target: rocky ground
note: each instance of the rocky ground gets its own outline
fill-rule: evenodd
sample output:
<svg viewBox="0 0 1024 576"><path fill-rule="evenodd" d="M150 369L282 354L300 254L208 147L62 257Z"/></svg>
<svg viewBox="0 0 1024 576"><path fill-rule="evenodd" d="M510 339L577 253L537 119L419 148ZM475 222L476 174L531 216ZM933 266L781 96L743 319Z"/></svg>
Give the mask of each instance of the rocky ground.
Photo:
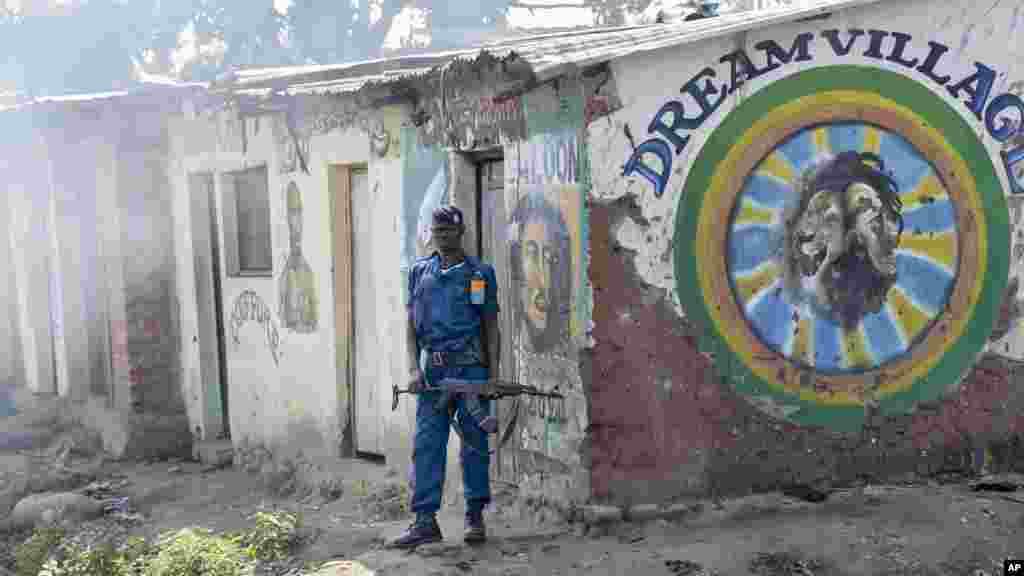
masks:
<svg viewBox="0 0 1024 576"><path fill-rule="evenodd" d="M257 510L288 510L302 514L305 541L294 557L267 568L270 574L365 575L609 575L628 574L772 576L800 575L927 575L970 576L1002 574L1003 559L1024 557L1024 482L1008 475L982 484L962 478L900 485L866 486L832 492L825 501L814 503L781 494L767 494L716 502L693 502L674 518L603 524L568 524L551 511L518 497L513 487L496 487L496 504L489 514L490 542L476 548L461 544L461 509L447 510L439 519L447 541L410 552L383 550L382 544L402 531L410 521L402 475L389 467L356 460L337 463L338 490L298 497L280 480L234 468L213 468L192 461L114 462L99 453L87 434L64 432L45 441L13 435L0 442L0 499L21 501L32 492L73 494L102 504L71 522L73 538L80 542L122 541L130 535L148 536L191 526L230 532L248 527ZM29 535L29 526L17 526L9 514L0 533L0 574L13 568L10 550Z"/></svg>

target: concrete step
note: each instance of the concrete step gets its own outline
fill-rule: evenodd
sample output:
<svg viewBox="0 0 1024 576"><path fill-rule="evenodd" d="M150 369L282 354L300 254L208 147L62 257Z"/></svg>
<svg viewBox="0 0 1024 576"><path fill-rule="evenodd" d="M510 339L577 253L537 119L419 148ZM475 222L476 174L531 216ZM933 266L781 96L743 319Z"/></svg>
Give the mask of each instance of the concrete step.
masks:
<svg viewBox="0 0 1024 576"><path fill-rule="evenodd" d="M234 454L233 446L230 439L225 440L209 440L200 442L193 445L193 457L206 466L226 467L232 465Z"/></svg>

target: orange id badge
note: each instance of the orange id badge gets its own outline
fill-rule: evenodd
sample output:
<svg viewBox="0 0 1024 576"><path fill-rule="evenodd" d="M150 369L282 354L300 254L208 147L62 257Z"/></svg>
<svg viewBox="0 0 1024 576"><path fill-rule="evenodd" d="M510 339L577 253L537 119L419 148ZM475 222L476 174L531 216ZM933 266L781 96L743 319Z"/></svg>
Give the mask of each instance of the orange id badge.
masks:
<svg viewBox="0 0 1024 576"><path fill-rule="evenodd" d="M472 304L477 305L482 305L484 302L486 283L483 278L475 277L470 280L470 299Z"/></svg>

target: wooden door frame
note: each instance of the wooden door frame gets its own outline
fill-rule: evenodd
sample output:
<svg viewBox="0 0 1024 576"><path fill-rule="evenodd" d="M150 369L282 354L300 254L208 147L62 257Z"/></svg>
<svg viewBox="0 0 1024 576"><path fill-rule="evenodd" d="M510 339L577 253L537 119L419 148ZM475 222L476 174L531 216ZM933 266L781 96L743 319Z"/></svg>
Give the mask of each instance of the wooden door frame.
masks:
<svg viewBox="0 0 1024 576"><path fill-rule="evenodd" d="M340 450L341 455L347 457L357 457L356 425L355 366L356 355L355 322L354 314L356 303L354 266L355 260L355 240L353 224L352 174L359 172L370 174L367 163L336 163L328 165L328 184L331 215L330 226L332 245L331 255L332 259L334 320L335 328L335 374L339 406L344 403L341 426L342 436ZM347 286L348 291L347 308L342 319L339 306L339 286ZM339 258L339 242L343 237L345 242L340 251L346 258ZM336 345L342 336L344 340L344 346ZM344 197L343 203L338 202L339 195ZM339 230L346 230L343 236L339 236Z"/></svg>

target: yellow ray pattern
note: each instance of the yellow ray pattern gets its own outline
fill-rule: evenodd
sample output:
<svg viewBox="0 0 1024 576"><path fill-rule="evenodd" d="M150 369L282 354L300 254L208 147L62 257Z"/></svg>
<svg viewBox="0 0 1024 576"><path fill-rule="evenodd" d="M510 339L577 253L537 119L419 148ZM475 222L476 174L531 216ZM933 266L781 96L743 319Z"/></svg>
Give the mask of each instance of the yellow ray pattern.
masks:
<svg viewBox="0 0 1024 576"><path fill-rule="evenodd" d="M744 199L740 206L739 213L735 216L734 225L765 224L772 224L775 217L775 211L771 209L763 207L753 202L748 199Z"/></svg>
<svg viewBox="0 0 1024 576"><path fill-rule="evenodd" d="M740 301L745 304L751 301L754 296L760 293L774 283L780 274L779 266L773 262L769 262L760 266L745 276L737 276L735 280L736 290Z"/></svg>
<svg viewBox="0 0 1024 576"><path fill-rule="evenodd" d="M867 368L874 364L873 356L867 347L866 338L861 324L855 328L850 330L842 330L842 346L844 366L848 369L853 368Z"/></svg>
<svg viewBox="0 0 1024 576"><path fill-rule="evenodd" d="M918 335L928 324L932 318L930 314L919 308L899 286L894 286L890 291L887 306L897 327L902 333L904 341L909 345L914 337Z"/></svg>
<svg viewBox="0 0 1024 576"><path fill-rule="evenodd" d="M925 205L931 202L940 201L949 201L948 192L935 173L931 173L920 182L913 190L903 191L900 195L903 205L903 211L906 212Z"/></svg>
<svg viewBox="0 0 1024 576"><path fill-rule="evenodd" d="M791 336L792 340L792 345L790 357L795 360L811 366L814 366L814 352L813 347L814 341L812 337L813 325L809 318L801 317L797 325L795 333Z"/></svg>
<svg viewBox="0 0 1024 576"><path fill-rule="evenodd" d="M763 160L757 171L764 174L777 178L788 183L793 183L797 177L794 169L788 160L779 152L775 151Z"/></svg>
<svg viewBox="0 0 1024 576"><path fill-rule="evenodd" d="M906 229L900 239L898 249L908 251L920 256L926 257L934 262L946 267L949 271L955 271L958 253L957 235L952 230L939 233L926 233L918 234Z"/></svg>
<svg viewBox="0 0 1024 576"><path fill-rule="evenodd" d="M863 152L870 152L875 154L879 154L881 145L882 133L876 128L872 126L864 126L863 147Z"/></svg>
<svg viewBox="0 0 1024 576"><path fill-rule="evenodd" d="M830 144L828 130L824 127L820 127L813 130L813 138L816 151L820 154L831 154L832 150Z"/></svg>

